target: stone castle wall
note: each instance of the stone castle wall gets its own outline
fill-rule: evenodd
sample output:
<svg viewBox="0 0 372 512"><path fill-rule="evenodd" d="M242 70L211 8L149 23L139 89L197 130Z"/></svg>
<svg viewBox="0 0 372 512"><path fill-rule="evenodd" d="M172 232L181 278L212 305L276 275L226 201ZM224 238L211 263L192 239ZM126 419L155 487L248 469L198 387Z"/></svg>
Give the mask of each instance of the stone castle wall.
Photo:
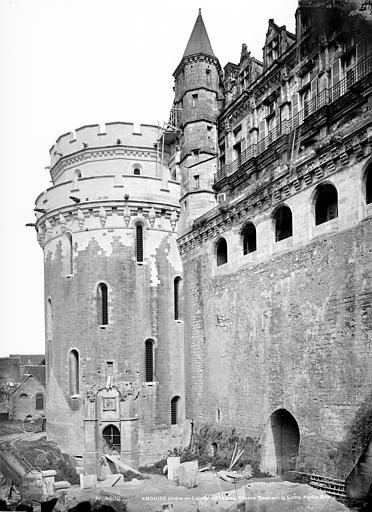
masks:
<svg viewBox="0 0 372 512"><path fill-rule="evenodd" d="M142 135L132 134L133 126L125 123L106 125L106 134L100 139L96 127L83 127L70 144L68 135L59 138L55 146L63 153L51 170L54 185L38 197L36 205L39 209L37 222L38 240L44 251L45 270L46 348L48 365L47 434L60 445L63 450L76 456L84 453L84 437L90 448L96 446L102 451L102 431L111 416L99 410L92 416L97 420L97 428L84 431L84 419L93 417L87 413L88 397L107 386L108 371L107 362L112 363L112 385L120 387L129 383L136 389L136 408L127 412L138 420L138 444L134 449L139 455L139 463L149 463L158 457L159 444L147 434L159 428L168 444L178 445L182 435L181 423L184 419L183 323L174 317L174 279L182 276L182 265L176 242L179 184L168 180L169 172L161 163L154 147L157 132L156 127L141 126ZM108 325L99 324L97 288L100 283L106 284L108 292ZM145 341L151 339L154 345L154 382L145 382ZM69 357L70 351L77 351L79 364L79 391L71 393ZM179 431L171 438L171 398L180 396ZM139 222L143 230L143 258L136 258L136 227ZM78 153L76 145L88 140L91 131L91 142ZM97 136L103 144L113 144L103 151L97 145ZM123 418L119 417L112 424L119 427ZM120 143L113 140L120 135Z"/></svg>
<svg viewBox="0 0 372 512"><path fill-rule="evenodd" d="M241 434L258 438L261 445L261 468L275 472L276 467L272 459L270 416L278 409L287 409L294 417L300 429L300 446L296 469L345 476L354 462L339 464L340 451L363 404L370 394L371 376L369 372L371 316L371 205L366 205L363 190L363 176L366 160L350 166L331 178L338 191L338 218L317 226L314 221L314 202L315 184L286 200L293 214L293 237L275 243L272 208L237 222L221 234L228 242L228 264L216 266L215 245L219 236L211 237L183 253L185 302L185 338L191 340L186 349L186 415L198 422L213 422L218 428L217 409L220 413L221 426L234 426ZM257 251L243 256L241 231L244 221L253 220L257 230Z"/></svg>

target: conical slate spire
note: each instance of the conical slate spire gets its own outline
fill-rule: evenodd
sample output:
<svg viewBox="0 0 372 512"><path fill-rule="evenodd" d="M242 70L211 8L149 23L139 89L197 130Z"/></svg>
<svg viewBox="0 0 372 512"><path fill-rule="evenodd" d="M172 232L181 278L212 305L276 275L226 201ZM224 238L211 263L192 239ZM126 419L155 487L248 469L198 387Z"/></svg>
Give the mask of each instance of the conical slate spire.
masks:
<svg viewBox="0 0 372 512"><path fill-rule="evenodd" d="M183 57L186 57L200 53L203 53L215 57L201 14L201 9L199 9L199 13L187 45L184 53Z"/></svg>

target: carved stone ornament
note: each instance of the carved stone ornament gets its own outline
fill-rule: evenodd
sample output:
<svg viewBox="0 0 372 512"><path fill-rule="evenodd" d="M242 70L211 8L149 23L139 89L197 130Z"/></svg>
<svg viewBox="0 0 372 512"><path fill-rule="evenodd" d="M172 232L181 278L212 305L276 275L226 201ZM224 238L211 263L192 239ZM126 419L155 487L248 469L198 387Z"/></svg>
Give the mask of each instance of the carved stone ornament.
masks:
<svg viewBox="0 0 372 512"><path fill-rule="evenodd" d="M86 390L86 397L88 401L93 402L97 399L96 398L98 391L99 387L95 384L88 386Z"/></svg>
<svg viewBox="0 0 372 512"><path fill-rule="evenodd" d="M41 247L44 245L45 239L45 231L42 226L38 226L40 227L37 230L37 238L38 242Z"/></svg>
<svg viewBox="0 0 372 512"><path fill-rule="evenodd" d="M104 228L106 223L107 218L107 214L102 205L99 210L99 218L102 228Z"/></svg>
<svg viewBox="0 0 372 512"><path fill-rule="evenodd" d="M77 212L77 217L80 230L82 230L84 226L85 221L85 217L81 209L78 209Z"/></svg>
<svg viewBox="0 0 372 512"><path fill-rule="evenodd" d="M125 206L123 214L124 214L124 221L126 226L128 226L130 221L131 215L130 210L128 206Z"/></svg>
<svg viewBox="0 0 372 512"><path fill-rule="evenodd" d="M135 401L138 397L140 393L140 389L138 384L136 383L131 382L127 381L128 382L122 382L120 383L116 386L120 394L121 399L119 400L124 401L129 397L133 398L131 399Z"/></svg>
<svg viewBox="0 0 372 512"><path fill-rule="evenodd" d="M45 227L47 235L51 235L52 231L52 226L49 220L47 218L45 222Z"/></svg>
<svg viewBox="0 0 372 512"><path fill-rule="evenodd" d="M177 214L175 210L173 210L173 211L170 218L170 222L172 230L173 231L175 231L175 229L177 221Z"/></svg>
<svg viewBox="0 0 372 512"><path fill-rule="evenodd" d="M59 215L59 222L62 232L65 232L66 230L66 220L64 216L63 216L61 212Z"/></svg>
<svg viewBox="0 0 372 512"><path fill-rule="evenodd" d="M152 207L149 211L149 216L148 214L149 220L149 222L151 226L151 228L153 228L155 221L156 215L154 207Z"/></svg>

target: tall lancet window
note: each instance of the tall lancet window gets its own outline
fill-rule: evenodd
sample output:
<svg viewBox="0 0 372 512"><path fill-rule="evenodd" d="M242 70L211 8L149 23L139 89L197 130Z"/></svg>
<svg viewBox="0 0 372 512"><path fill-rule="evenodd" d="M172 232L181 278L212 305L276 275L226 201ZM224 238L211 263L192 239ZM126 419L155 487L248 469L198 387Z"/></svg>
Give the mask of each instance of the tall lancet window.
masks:
<svg viewBox="0 0 372 512"><path fill-rule="evenodd" d="M106 283L100 283L97 288L97 315L98 325L108 325L108 289Z"/></svg>
<svg viewBox="0 0 372 512"><path fill-rule="evenodd" d="M79 394L80 387L79 384L79 355L76 349L72 349L69 354L69 387L70 395L75 395Z"/></svg>
<svg viewBox="0 0 372 512"><path fill-rule="evenodd" d="M136 258L137 262L143 262L143 228L142 224L137 223L139 224L136 224Z"/></svg>

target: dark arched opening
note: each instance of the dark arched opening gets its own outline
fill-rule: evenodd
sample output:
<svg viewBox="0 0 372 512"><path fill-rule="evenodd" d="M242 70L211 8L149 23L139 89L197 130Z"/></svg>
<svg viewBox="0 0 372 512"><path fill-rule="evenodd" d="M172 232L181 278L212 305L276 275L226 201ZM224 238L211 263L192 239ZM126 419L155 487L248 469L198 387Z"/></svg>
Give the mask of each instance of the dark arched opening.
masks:
<svg viewBox="0 0 372 512"><path fill-rule="evenodd" d="M103 429L102 434L104 445L103 449L104 453L109 453L120 454L120 431L115 425L109 425Z"/></svg>
<svg viewBox="0 0 372 512"><path fill-rule="evenodd" d="M143 226L140 224L136 224L136 261L139 262L143 262Z"/></svg>
<svg viewBox="0 0 372 512"><path fill-rule="evenodd" d="M338 196L336 188L330 184L322 184L317 187L315 207L315 224L318 225L328 221L337 217L338 215Z"/></svg>
<svg viewBox="0 0 372 512"><path fill-rule="evenodd" d="M182 316L182 278L178 276L174 279L174 319L177 320L181 320Z"/></svg>
<svg viewBox="0 0 372 512"><path fill-rule="evenodd" d="M227 263L228 259L227 250L227 244L225 239L221 238L217 243L216 248L216 260L217 266L223 265L223 264Z"/></svg>
<svg viewBox="0 0 372 512"><path fill-rule="evenodd" d="M106 283L100 283L97 288L97 315L98 325L108 325L108 289Z"/></svg>
<svg viewBox="0 0 372 512"><path fill-rule="evenodd" d="M69 354L69 385L70 395L75 395L79 394L79 353L75 350L71 350Z"/></svg>
<svg viewBox="0 0 372 512"><path fill-rule="evenodd" d="M291 237L293 233L292 222L292 212L288 206L282 206L277 209L274 215L275 225L275 238L276 242L280 241L287 238Z"/></svg>
<svg viewBox="0 0 372 512"><path fill-rule="evenodd" d="M251 223L247 223L244 227L242 231L243 243L243 254L245 255L253 252L256 251L256 230L255 226Z"/></svg>
<svg viewBox="0 0 372 512"><path fill-rule="evenodd" d="M296 460L298 453L300 438L299 428L295 419L286 409L279 409L273 413L270 419L275 451L277 468L277 474L282 474L287 471L294 471L296 467Z"/></svg>
<svg viewBox="0 0 372 512"><path fill-rule="evenodd" d="M148 382L153 382L154 380L154 345L152 340L146 340L145 345L145 381Z"/></svg>
<svg viewBox="0 0 372 512"><path fill-rule="evenodd" d="M176 396L171 399L171 424L174 425L178 424L179 420L179 411L180 397L178 396Z"/></svg>

